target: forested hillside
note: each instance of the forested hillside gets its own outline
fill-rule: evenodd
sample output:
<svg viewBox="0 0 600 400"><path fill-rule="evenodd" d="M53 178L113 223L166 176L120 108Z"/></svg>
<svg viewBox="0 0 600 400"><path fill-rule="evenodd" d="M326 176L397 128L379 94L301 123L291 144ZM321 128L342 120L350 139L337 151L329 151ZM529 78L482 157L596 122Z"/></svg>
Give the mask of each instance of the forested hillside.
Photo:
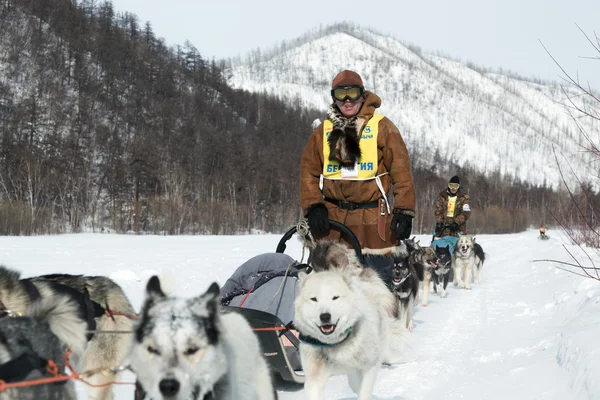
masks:
<svg viewBox="0 0 600 400"><path fill-rule="evenodd" d="M155 36L150 25L139 21L134 15L116 13L110 2L55 0L0 0L0 234L38 234L105 230L175 234L227 234L248 232L254 229L279 232L296 223L301 215L298 205L298 166L300 155L316 118L322 118L325 110L308 109L301 99L284 101L260 91L252 93L228 86L219 61L205 59L189 42L173 48ZM569 199L544 187L536 186L494 173L484 175L465 166L459 167L436 157L433 162L419 162L422 149L411 149L418 200L415 232L429 232L433 225L431 205L451 174L459 174L472 199L473 217L470 226L474 232L508 232L522 229L531 223L551 222L547 210L570 216Z"/></svg>
<svg viewBox="0 0 600 400"><path fill-rule="evenodd" d="M155 37L149 24L141 25L133 14L116 15L111 4L88 1L76 5L67 0L8 0L0 3L0 129L2 133L0 156L1 232L13 234L76 231L84 227L176 233L191 232L225 233L256 227L270 229L285 226L297 218L296 180L298 165L289 158L304 145L306 132L316 113L287 106L275 99L231 89L224 83L220 70L214 61L205 60L190 43L174 49L167 48L164 41Z"/></svg>

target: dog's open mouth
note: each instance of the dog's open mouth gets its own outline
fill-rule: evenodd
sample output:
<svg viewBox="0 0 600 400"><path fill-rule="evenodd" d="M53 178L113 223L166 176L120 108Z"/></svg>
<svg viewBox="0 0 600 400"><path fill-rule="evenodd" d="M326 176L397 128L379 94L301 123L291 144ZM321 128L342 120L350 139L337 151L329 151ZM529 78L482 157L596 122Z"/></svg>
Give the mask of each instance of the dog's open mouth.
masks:
<svg viewBox="0 0 600 400"><path fill-rule="evenodd" d="M393 284L395 285L399 285L401 282L402 281L400 277L393 277Z"/></svg>
<svg viewBox="0 0 600 400"><path fill-rule="evenodd" d="M321 331L324 335L328 335L332 334L335 330L336 329L336 325L334 324L324 324L319 327Z"/></svg>

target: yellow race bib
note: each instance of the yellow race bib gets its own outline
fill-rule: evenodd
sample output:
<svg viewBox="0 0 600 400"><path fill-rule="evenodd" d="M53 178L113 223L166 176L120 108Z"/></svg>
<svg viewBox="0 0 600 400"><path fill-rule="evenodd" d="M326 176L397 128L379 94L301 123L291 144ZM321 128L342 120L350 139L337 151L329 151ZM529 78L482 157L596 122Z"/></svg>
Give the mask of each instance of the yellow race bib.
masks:
<svg viewBox="0 0 600 400"><path fill-rule="evenodd" d="M455 209L457 198L457 196L450 197L449 195L447 206L447 211L446 216L449 217L454 217Z"/></svg>
<svg viewBox="0 0 600 400"><path fill-rule="evenodd" d="M329 160L330 149L328 141L328 137L333 129L333 123L329 120L324 121L323 148L324 161L323 170L323 176L327 179L349 179L360 180L371 179L376 176L378 168L377 159L378 161L377 143L378 129L379 121L385 117L379 114L375 114L363 129L359 144L361 152L361 157L356 163L353 168L342 168L338 162Z"/></svg>

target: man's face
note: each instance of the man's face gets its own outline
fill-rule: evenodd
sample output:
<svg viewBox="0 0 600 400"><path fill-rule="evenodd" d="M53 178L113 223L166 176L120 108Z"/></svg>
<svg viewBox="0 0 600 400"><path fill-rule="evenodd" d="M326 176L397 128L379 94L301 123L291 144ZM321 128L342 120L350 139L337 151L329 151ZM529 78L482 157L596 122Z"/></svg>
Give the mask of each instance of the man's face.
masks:
<svg viewBox="0 0 600 400"><path fill-rule="evenodd" d="M448 185L448 188L451 194L456 194L459 189L460 186L459 183L450 182Z"/></svg>
<svg viewBox="0 0 600 400"><path fill-rule="evenodd" d="M361 107L364 102L364 98L360 96L360 98L354 101L347 99L344 101L335 100L335 103L344 117L349 118L355 116L359 111Z"/></svg>

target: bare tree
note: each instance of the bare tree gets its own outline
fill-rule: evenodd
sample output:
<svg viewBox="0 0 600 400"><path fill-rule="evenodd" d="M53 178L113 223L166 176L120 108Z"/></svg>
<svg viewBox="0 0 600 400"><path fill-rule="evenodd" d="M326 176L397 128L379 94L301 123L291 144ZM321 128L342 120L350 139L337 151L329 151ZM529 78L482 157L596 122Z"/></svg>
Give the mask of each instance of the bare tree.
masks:
<svg viewBox="0 0 600 400"><path fill-rule="evenodd" d="M565 249L574 262L570 263L553 260L535 260L539 261L552 261L557 262L567 268L560 268L575 274L600 281L600 269L595 263L589 252L593 251L600 256L600 233L598 227L600 214L592 185L589 180L578 176L567 159L562 158L568 169L561 167L561 158L553 146L554 155L561 179L570 197L570 205L575 211L575 218L565 219L548 207L548 212L552 215L572 242L578 246L591 266L588 266L570 251ZM576 128L585 140L581 150L591 155L595 161L600 160L600 151L598 139L593 138L590 132L581 123L582 118L587 118L600 123L600 98L592 88L589 83L583 84L578 75L574 76L567 72L542 43L545 50L563 74L564 84L560 86L566 100L564 104ZM587 34L576 24L578 28L594 50L595 55L586 58L600 62L600 39L596 33L592 38ZM600 185L600 176L589 177L595 182L596 186ZM572 179L567 179L566 173L568 173Z"/></svg>

